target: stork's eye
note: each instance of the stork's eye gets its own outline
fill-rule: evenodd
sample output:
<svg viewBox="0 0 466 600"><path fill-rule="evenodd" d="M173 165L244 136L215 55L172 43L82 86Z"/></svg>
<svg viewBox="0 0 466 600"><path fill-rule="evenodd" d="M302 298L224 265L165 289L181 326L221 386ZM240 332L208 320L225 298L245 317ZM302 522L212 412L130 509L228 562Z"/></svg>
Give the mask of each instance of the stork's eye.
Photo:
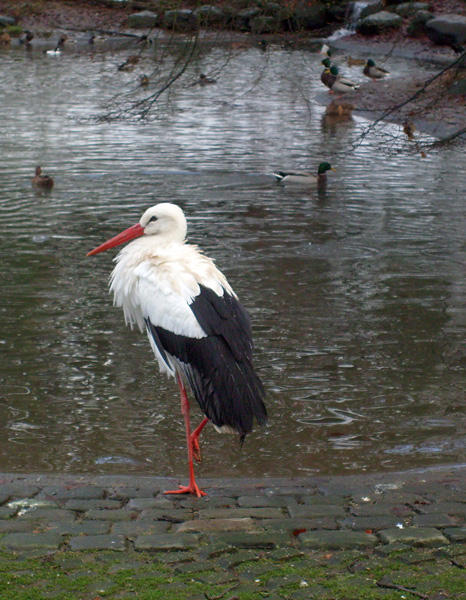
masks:
<svg viewBox="0 0 466 600"><path fill-rule="evenodd" d="M157 217L156 216L152 216L149 221L150 222L148 223L157 221Z"/></svg>

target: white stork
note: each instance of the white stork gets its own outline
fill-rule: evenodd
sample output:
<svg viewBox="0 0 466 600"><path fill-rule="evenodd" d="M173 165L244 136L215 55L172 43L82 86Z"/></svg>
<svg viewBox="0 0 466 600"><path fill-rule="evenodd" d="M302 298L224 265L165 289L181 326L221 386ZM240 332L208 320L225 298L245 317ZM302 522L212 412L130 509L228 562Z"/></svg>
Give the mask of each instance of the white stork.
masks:
<svg viewBox="0 0 466 600"><path fill-rule="evenodd" d="M126 323L146 330L161 371L177 379L181 397L181 408L185 423L188 449L189 473L189 484L169 493L188 493L198 496L205 495L194 481L193 457L200 461L199 434L210 419L218 432L239 433L241 443L252 429L254 418L262 426L267 420L263 386L252 365L252 338L249 317L225 277L215 266L213 260L205 256L196 246L185 243L187 224L182 210L172 203L161 203L146 210L138 223L88 253L90 256L132 240L116 257L116 264L110 279L110 289L114 294L114 304L123 308ZM187 383L205 416L199 427L191 433L189 404L184 383Z"/></svg>

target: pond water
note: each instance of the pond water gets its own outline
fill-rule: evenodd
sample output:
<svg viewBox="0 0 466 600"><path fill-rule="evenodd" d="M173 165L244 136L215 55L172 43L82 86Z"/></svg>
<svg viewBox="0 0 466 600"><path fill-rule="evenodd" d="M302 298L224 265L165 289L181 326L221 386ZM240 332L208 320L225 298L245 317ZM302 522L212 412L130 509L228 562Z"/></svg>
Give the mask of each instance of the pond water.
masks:
<svg viewBox="0 0 466 600"><path fill-rule="evenodd" d="M102 105L118 93L125 100L144 97L137 78L158 64L160 49L149 55L130 73L117 71L129 52L66 52L58 58L17 48L2 52L2 135L0 173L0 223L3 233L0 248L0 472L34 472L135 473L162 476L186 474L184 434L176 384L159 374L145 335L125 327L121 309L113 308L107 285L115 251L85 259L86 252L133 223L148 206L164 200L178 203L188 215L189 239L215 258L251 315L255 342L255 363L266 388L270 425L249 435L242 450L234 436L220 436L209 426L203 433L203 463L196 469L200 477L287 476L355 473L461 463L466 459L465 384L466 352L465 216L466 156L460 149L446 148L422 158L394 124L360 139L369 123L358 116L344 123L329 123L315 95L322 93L320 56L315 50L208 47L171 89L148 121L108 121L92 118L106 113ZM335 167L325 191L277 186L271 172L276 169L313 169L325 159ZM34 195L30 182L36 163L56 179L52 195ZM394 59L387 64L394 76L427 67ZM216 86L191 86L201 70L218 78ZM193 421L201 420L199 410L193 406ZM360 68L346 72L362 79Z"/></svg>

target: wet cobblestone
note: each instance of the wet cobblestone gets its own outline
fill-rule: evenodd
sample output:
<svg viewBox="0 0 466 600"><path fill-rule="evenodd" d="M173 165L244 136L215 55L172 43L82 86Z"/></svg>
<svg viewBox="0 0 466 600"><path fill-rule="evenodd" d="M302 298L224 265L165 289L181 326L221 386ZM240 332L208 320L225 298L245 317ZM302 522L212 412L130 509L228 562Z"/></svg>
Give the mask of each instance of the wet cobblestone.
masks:
<svg viewBox="0 0 466 600"><path fill-rule="evenodd" d="M147 553L154 557L154 573L168 565L178 575L209 585L235 586L230 596L239 598L256 593L268 598L315 598L324 589L291 572L285 577L277 577L272 566L306 560L308 565L327 563L335 568L350 561L355 580L395 555L406 565L451 563L464 570L466 562L466 468L440 470L348 478L320 478L297 481L218 480L202 482L208 496L200 499L182 496L165 496L161 490L176 485L173 481L131 477L26 476L0 475L0 551L18 555L56 556L78 557L88 552L97 552L101 561L116 555L127 556L127 564L139 564L138 558ZM165 583L177 598L177 582ZM115 574L126 567L115 564L112 568ZM103 581L107 586L105 596L114 584ZM386 588L381 587L380 598L386 596Z"/></svg>
<svg viewBox="0 0 466 600"><path fill-rule="evenodd" d="M465 540L466 520L466 469L455 469L449 477L442 471L436 472L348 478L320 478L299 481L275 480L214 481L203 484L209 495L200 499L183 496L164 496L162 490L173 482L142 477L70 477L2 475L0 492L0 547L29 548L34 538L40 546L51 540L53 547L72 550L86 547L85 537L113 549L115 539L119 548L172 548L181 549L210 544L215 540L232 548L346 548L360 545L379 546L401 543L410 546L441 546Z"/></svg>

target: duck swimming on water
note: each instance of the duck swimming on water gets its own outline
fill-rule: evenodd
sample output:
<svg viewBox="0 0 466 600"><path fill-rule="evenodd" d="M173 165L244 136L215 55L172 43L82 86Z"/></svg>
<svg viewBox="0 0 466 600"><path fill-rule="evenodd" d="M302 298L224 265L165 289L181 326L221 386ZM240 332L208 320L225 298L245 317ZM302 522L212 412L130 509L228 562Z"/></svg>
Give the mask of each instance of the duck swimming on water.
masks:
<svg viewBox="0 0 466 600"><path fill-rule="evenodd" d="M282 184L313 185L317 185L324 184L327 179L326 173L329 171L336 171L328 162L323 162L318 165L317 175L307 172L300 171L292 172L276 171L272 174L277 178L277 182Z"/></svg>
<svg viewBox="0 0 466 600"><path fill-rule="evenodd" d="M31 180L32 185L35 189L40 190L51 190L54 185L54 179L47 175L42 175L42 171L41 166L36 166L35 171L35 176Z"/></svg>
<svg viewBox="0 0 466 600"><path fill-rule="evenodd" d="M45 54L49 56L59 56L61 53L65 43L67 39L68 39L66 35L64 35L60 37L56 46L54 49L50 49L45 51Z"/></svg>

